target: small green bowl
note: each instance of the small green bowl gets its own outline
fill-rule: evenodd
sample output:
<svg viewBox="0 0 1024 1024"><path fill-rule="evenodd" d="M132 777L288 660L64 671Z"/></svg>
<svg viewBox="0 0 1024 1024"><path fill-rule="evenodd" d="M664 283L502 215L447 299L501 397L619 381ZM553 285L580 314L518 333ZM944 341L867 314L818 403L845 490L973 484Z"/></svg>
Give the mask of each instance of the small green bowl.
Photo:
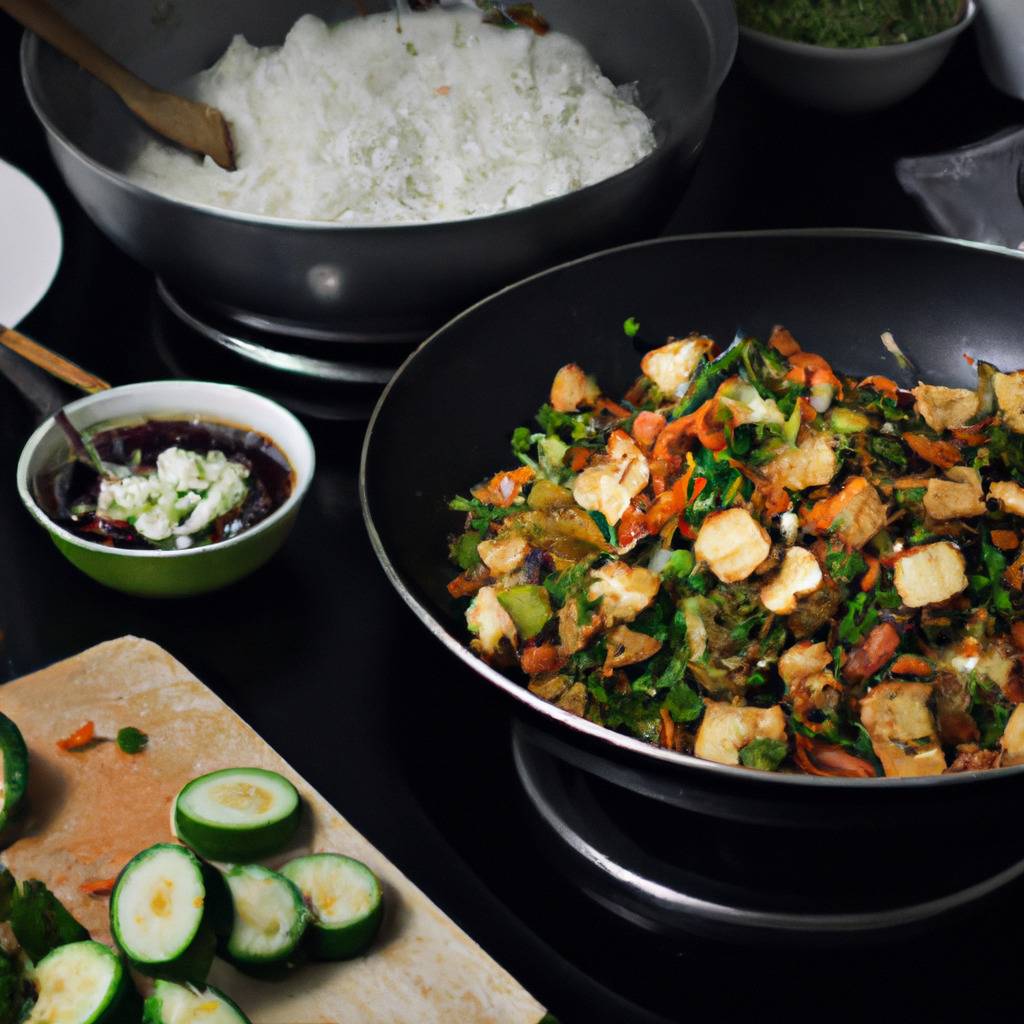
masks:
<svg viewBox="0 0 1024 1024"><path fill-rule="evenodd" d="M17 487L23 503L69 561L97 582L127 594L150 597L181 597L207 592L232 584L264 564L280 547L288 535L313 476L316 458L312 442L303 425L286 409L259 394L232 385L177 380L129 384L85 397L65 407L66 415L80 432L107 422L142 417L199 417L246 426L270 438L286 456L294 472L293 490L284 504L263 521L227 540L206 546L180 550L133 550L111 547L80 538L53 521L35 500L32 484L39 472L65 457L69 444L53 417L36 430L25 445L17 467Z"/></svg>

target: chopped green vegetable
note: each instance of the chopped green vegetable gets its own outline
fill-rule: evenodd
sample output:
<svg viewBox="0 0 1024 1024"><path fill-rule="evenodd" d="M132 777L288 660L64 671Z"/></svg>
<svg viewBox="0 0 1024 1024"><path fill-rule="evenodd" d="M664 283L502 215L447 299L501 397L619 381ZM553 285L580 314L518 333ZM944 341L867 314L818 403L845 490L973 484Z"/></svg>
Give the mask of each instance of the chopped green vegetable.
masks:
<svg viewBox="0 0 1024 1024"><path fill-rule="evenodd" d="M909 42L930 36L949 28L961 19L964 8L963 0L737 0L737 14L742 25L796 42L839 48L865 48Z"/></svg>
<svg viewBox="0 0 1024 1024"><path fill-rule="evenodd" d="M147 734L132 726L120 728L117 734L116 741L118 748L125 753L133 755L140 753L148 746L149 738Z"/></svg>
<svg viewBox="0 0 1024 1024"><path fill-rule="evenodd" d="M624 321L623 330L627 337L634 338L638 335L640 328L639 322L634 317L629 317Z"/></svg>
<svg viewBox="0 0 1024 1024"><path fill-rule="evenodd" d="M690 723L699 718L705 708L700 696L689 685L681 681L673 685L666 696L664 705L675 722Z"/></svg>
<svg viewBox="0 0 1024 1024"><path fill-rule="evenodd" d="M740 763L747 767L765 771L775 771L786 757L788 753L788 748L785 742L765 737L757 737L739 751Z"/></svg>
<svg viewBox="0 0 1024 1024"><path fill-rule="evenodd" d="M498 601L512 619L521 638L527 640L537 635L551 618L552 612L549 593L543 586L527 584L513 587L498 592Z"/></svg>
<svg viewBox="0 0 1024 1024"><path fill-rule="evenodd" d="M37 962L53 949L58 946L88 938L88 933L41 881L30 879L19 884L13 893L9 919L10 925L21 947L33 962Z"/></svg>
<svg viewBox="0 0 1024 1024"><path fill-rule="evenodd" d="M491 522L498 521L521 510L516 508L505 508L489 505L474 498L455 497L449 504L449 508L455 511L462 511L468 513L471 517L471 525L473 530L482 531L486 529Z"/></svg>

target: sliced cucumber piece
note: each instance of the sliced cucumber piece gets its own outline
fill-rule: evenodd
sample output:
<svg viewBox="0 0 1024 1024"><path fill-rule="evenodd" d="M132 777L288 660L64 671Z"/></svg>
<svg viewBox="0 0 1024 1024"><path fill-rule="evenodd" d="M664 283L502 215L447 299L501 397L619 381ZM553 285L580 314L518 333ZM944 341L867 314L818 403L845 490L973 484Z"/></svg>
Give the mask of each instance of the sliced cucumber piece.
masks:
<svg viewBox="0 0 1024 1024"><path fill-rule="evenodd" d="M293 953L305 933L310 917L301 892L292 881L280 874L259 865L245 865L234 868L225 875L234 905L234 923L225 948L232 959L245 964L263 964L283 961Z"/></svg>
<svg viewBox="0 0 1024 1024"><path fill-rule="evenodd" d="M106 946L89 939L57 947L37 964L30 978L39 993L26 1024L119 1024L138 1019L138 1008L134 988L118 956Z"/></svg>
<svg viewBox="0 0 1024 1024"><path fill-rule="evenodd" d="M174 822L177 835L203 856L213 860L233 862L254 860L279 851L287 845L297 828L300 812L299 795L291 782L274 772L257 768L232 768L213 772L196 778L183 787L175 802Z"/></svg>
<svg viewBox="0 0 1024 1024"><path fill-rule="evenodd" d="M0 831L4 828L21 803L27 787L29 766L28 751L21 733L16 724L0 712L0 755L2 755L2 779L0 779Z"/></svg>
<svg viewBox="0 0 1024 1024"><path fill-rule="evenodd" d="M280 870L283 875L295 883L312 913L312 921L307 932L312 954L320 959L344 959L361 953L370 943L378 930L382 916L382 892L377 878L364 864L352 858L334 853L317 853L293 859Z"/></svg>
<svg viewBox="0 0 1024 1024"><path fill-rule="evenodd" d="M202 865L190 850L177 844L163 843L154 845L136 855L120 873L112 893L110 907L111 928L118 945L135 966L148 973L165 973L191 980L204 981L213 957L215 939L206 921L207 892Z"/></svg>
<svg viewBox="0 0 1024 1024"><path fill-rule="evenodd" d="M196 989L160 979L155 985L153 994L145 1002L143 1018L143 1024L250 1024L249 1019L234 1002L217 989L210 987Z"/></svg>

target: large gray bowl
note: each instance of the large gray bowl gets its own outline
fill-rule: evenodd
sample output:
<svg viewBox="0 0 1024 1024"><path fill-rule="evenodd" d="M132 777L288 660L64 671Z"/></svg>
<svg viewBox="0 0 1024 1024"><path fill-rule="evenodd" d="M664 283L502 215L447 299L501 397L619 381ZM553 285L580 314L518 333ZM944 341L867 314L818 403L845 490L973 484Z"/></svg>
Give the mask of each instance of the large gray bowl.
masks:
<svg viewBox="0 0 1024 1024"><path fill-rule="evenodd" d="M147 133L110 92L34 36L26 35L21 54L24 85L62 175L93 221L130 256L154 270L173 291L201 297L216 313L247 325L302 337L346 341L420 338L454 312L500 286L574 255L657 232L676 206L711 122L715 98L735 54L737 31L732 4L719 0L647 0L639 5L613 0L545 0L542 11L556 28L581 39L613 82L639 81L640 103L656 123L657 149L635 167L575 193L516 211L468 220L387 227L355 227L245 215L163 197L128 182L121 172ZM214 61L238 31L257 46L279 43L299 15L309 12L331 21L356 14L356 3L335 0L55 0L66 15L127 66L159 87L173 87ZM366 0L370 11L390 9L389 0Z"/></svg>

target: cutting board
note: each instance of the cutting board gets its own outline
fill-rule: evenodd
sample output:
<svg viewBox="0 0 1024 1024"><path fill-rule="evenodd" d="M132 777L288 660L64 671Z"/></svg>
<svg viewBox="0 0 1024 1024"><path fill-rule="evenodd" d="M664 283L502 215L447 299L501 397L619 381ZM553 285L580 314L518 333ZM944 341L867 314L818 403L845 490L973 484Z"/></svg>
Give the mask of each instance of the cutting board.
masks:
<svg viewBox="0 0 1024 1024"><path fill-rule="evenodd" d="M443 1024L537 1024L545 1009L446 916L208 688L158 645L129 636L96 646L65 661L0 687L0 709L20 726L30 752L29 806L2 858L16 877L42 879L96 939L109 943L108 898L86 895L83 884L114 876L136 852L154 843L171 840L170 811L176 792L195 775L230 766L259 766L282 773L296 785L306 804L305 823L291 849L263 863L275 866L302 852L327 851L346 853L366 863L382 881L386 911L380 934L368 954L343 963L304 965L284 980L254 981L218 959L209 980L233 997L255 1024ZM120 727L132 725L149 734L149 748L135 757L122 753L112 741L78 752L62 752L55 743L88 720L94 721L98 737L114 737Z"/></svg>

